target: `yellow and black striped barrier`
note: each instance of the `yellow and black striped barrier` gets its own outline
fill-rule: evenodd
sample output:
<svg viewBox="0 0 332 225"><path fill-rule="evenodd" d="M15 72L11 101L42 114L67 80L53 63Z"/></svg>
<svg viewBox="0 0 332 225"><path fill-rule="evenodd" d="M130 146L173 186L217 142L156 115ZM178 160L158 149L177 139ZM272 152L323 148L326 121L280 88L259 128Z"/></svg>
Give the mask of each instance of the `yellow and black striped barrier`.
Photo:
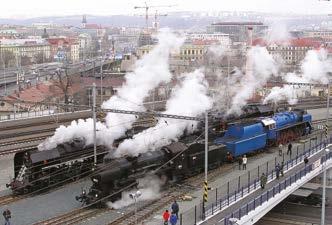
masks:
<svg viewBox="0 0 332 225"><path fill-rule="evenodd" d="M203 198L204 202L207 202L208 200L208 188L209 190L207 181L204 181L204 193Z"/></svg>
<svg viewBox="0 0 332 225"><path fill-rule="evenodd" d="M325 124L325 136L327 140L328 137L328 124Z"/></svg>

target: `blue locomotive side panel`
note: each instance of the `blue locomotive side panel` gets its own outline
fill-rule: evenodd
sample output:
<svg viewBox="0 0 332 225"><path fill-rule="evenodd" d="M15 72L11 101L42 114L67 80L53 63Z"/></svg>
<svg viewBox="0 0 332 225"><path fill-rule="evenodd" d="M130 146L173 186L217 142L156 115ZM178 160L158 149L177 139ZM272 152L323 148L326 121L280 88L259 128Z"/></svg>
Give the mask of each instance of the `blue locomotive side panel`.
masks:
<svg viewBox="0 0 332 225"><path fill-rule="evenodd" d="M299 122L301 119L298 115L292 112L285 112L281 113L278 113L271 118L276 121L276 125L277 129L287 126L290 126L288 125L293 124Z"/></svg>
<svg viewBox="0 0 332 225"><path fill-rule="evenodd" d="M264 126L260 123L255 123L253 124L249 124L244 126L243 124L236 124L231 126L225 134L224 137L219 138L215 140L215 144L222 144L226 145L228 150L232 153L232 155L236 157L262 148L266 146L267 135L264 131Z"/></svg>
<svg viewBox="0 0 332 225"><path fill-rule="evenodd" d="M312 121L312 115L310 114L304 114L303 117L303 122L307 122L311 123Z"/></svg>

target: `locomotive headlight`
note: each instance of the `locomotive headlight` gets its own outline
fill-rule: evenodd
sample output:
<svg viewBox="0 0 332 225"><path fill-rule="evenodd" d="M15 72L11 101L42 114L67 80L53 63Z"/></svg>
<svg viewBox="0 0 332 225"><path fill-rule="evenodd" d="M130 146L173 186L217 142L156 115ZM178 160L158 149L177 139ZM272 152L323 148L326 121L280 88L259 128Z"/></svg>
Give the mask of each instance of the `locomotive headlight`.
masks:
<svg viewBox="0 0 332 225"><path fill-rule="evenodd" d="M98 183L98 179L94 178L93 179L92 178L93 182Z"/></svg>
<svg viewBox="0 0 332 225"><path fill-rule="evenodd" d="M95 194L95 198L98 198L98 194Z"/></svg>
<svg viewBox="0 0 332 225"><path fill-rule="evenodd" d="M182 165L178 165L178 169L182 169Z"/></svg>

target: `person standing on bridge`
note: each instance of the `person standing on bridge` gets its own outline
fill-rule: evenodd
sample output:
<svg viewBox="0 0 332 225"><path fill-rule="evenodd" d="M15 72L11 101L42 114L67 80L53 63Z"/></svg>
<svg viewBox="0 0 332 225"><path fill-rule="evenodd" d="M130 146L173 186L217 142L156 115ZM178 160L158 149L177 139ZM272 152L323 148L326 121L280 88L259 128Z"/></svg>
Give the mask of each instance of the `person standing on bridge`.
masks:
<svg viewBox="0 0 332 225"><path fill-rule="evenodd" d="M291 158L292 155L292 145L290 142L288 145L287 156L289 153Z"/></svg>
<svg viewBox="0 0 332 225"><path fill-rule="evenodd" d="M262 189L264 189L267 182L267 178L265 174L266 173L262 173L261 177L260 178L260 184Z"/></svg>
<svg viewBox="0 0 332 225"><path fill-rule="evenodd" d="M282 177L284 176L284 161L282 161L280 168L280 172Z"/></svg>
<svg viewBox="0 0 332 225"><path fill-rule="evenodd" d="M242 161L243 166L243 170L246 170L247 160L247 158L245 154L242 159L243 163Z"/></svg>
<svg viewBox="0 0 332 225"><path fill-rule="evenodd" d="M3 213L3 215L5 219L5 225L10 225L11 213L9 209L6 209Z"/></svg>
<svg viewBox="0 0 332 225"><path fill-rule="evenodd" d="M278 163L275 168L276 174L276 178L279 179L280 171L280 164Z"/></svg>

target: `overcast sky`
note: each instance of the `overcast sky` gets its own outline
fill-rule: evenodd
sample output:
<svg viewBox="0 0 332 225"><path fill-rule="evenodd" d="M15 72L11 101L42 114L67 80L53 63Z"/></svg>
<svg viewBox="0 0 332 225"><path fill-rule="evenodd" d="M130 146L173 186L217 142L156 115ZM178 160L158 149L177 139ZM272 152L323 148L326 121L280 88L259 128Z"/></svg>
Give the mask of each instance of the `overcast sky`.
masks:
<svg viewBox="0 0 332 225"><path fill-rule="evenodd" d="M140 14L144 13L144 9L134 9L134 6L139 6L144 5L144 0L51 0L1 0L0 15L1 18L8 17L12 18L23 17L51 16L81 14L109 15L122 14ZM225 10L238 11L282 12L290 13L321 14L332 14L332 1L306 0L147 0L148 5L161 5L176 4L176 6L169 8L159 8L158 10L163 12L172 11L221 11Z"/></svg>

